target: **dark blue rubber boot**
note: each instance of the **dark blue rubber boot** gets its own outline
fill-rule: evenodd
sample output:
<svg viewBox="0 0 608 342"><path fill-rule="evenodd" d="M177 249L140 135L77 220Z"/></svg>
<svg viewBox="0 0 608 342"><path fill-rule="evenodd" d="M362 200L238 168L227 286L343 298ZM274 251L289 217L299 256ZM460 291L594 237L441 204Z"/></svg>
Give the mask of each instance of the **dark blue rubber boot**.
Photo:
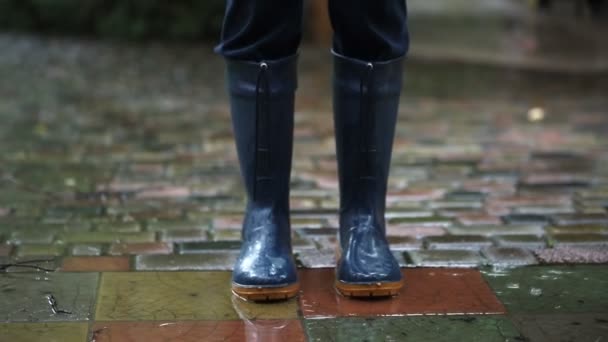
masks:
<svg viewBox="0 0 608 342"><path fill-rule="evenodd" d="M242 229L242 248L233 270L232 287L234 293L246 299L260 301L285 299L295 296L298 291L296 267L293 258L290 237L291 233L289 215L289 187L293 140L294 95L297 86L296 71L297 55L281 59L258 62L227 60L227 72L233 127L242 176L247 195L247 206Z"/></svg>
<svg viewBox="0 0 608 342"><path fill-rule="evenodd" d="M385 219L385 208L387 184L402 81L402 58L383 62L368 62L342 56L334 52L334 114L340 193L340 218L339 255L336 271L336 288L341 294L354 297L387 296L395 295L403 285L403 281L399 266L391 252L386 238Z"/></svg>

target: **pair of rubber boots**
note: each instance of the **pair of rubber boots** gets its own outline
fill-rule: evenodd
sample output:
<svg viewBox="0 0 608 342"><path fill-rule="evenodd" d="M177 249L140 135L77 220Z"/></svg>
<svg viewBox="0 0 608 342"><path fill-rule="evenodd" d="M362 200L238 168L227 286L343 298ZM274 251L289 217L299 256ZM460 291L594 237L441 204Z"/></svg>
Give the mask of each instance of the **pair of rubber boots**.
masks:
<svg viewBox="0 0 608 342"><path fill-rule="evenodd" d="M297 55L282 59L260 62L227 60L227 76L233 125L239 161L248 201L242 229L242 248L233 270L232 289L235 294L248 300L261 301L286 299L295 296L299 289L296 266L292 254L289 212L289 189L293 139L294 113L294 94L297 87L296 67ZM354 297L385 296L395 295L404 284L399 266L391 252L386 237L384 213L387 182L401 87L402 71L402 58L381 62L367 62L334 54L334 117L340 192L340 210L339 245L335 287L341 294Z"/></svg>

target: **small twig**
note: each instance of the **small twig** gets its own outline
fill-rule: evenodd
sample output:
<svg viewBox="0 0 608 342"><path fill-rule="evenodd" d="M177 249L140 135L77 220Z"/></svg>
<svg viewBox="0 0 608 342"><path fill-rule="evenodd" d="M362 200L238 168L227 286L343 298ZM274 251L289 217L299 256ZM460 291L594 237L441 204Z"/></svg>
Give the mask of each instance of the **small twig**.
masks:
<svg viewBox="0 0 608 342"><path fill-rule="evenodd" d="M52 312L55 314L72 314L72 312L60 309L58 309L58 304L56 298L51 294L47 294L47 298L48 302L51 307Z"/></svg>

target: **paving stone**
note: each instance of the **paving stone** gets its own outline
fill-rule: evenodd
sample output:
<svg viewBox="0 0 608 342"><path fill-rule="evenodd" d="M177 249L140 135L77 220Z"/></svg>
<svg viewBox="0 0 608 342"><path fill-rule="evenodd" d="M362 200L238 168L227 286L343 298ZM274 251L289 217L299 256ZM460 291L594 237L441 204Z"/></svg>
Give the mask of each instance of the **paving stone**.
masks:
<svg viewBox="0 0 608 342"><path fill-rule="evenodd" d="M10 256L13 246L5 244L0 244L0 257L6 257Z"/></svg>
<svg viewBox="0 0 608 342"><path fill-rule="evenodd" d="M492 241L485 237L477 235L445 235L443 236L436 236L426 237L424 240L425 247L430 250L437 250L441 249L446 250L454 250L458 249L473 250L478 250L484 247L492 246Z"/></svg>
<svg viewBox="0 0 608 342"><path fill-rule="evenodd" d="M103 252L104 246L101 244L77 244L72 246L71 246L69 250L69 254L75 256L100 256Z"/></svg>
<svg viewBox="0 0 608 342"><path fill-rule="evenodd" d="M530 341L548 342L559 341L601 341L606 337L608 329L608 314L604 313L578 313L576 314L518 314L513 316L512 321L519 331Z"/></svg>
<svg viewBox="0 0 608 342"><path fill-rule="evenodd" d="M562 313L604 312L608 306L608 294L605 290L608 285L608 269L602 266L579 265L575 266L559 266L529 267L484 271L485 277L501 301L511 314L528 313L541 313L545 314Z"/></svg>
<svg viewBox="0 0 608 342"><path fill-rule="evenodd" d="M572 225L568 226L550 226L545 228L546 232L551 235L564 234L608 234L608 225Z"/></svg>
<svg viewBox="0 0 608 342"><path fill-rule="evenodd" d="M335 249L324 249L322 250L305 250L299 251L295 254L296 258L296 262L302 267L309 268L324 268L335 267L336 263L336 253Z"/></svg>
<svg viewBox="0 0 608 342"><path fill-rule="evenodd" d="M94 273L51 273L13 273L0 277L0 290L4 295L0 297L0 319L4 322L35 322L58 321L84 321L92 319L92 311L97 288L98 274ZM56 303L54 312L51 300Z"/></svg>
<svg viewBox="0 0 608 342"><path fill-rule="evenodd" d="M390 225L401 228L408 228L431 227L438 227L443 228L448 227L452 224L452 220L450 218L433 216L431 217L402 217L398 218L390 219L388 223Z"/></svg>
<svg viewBox="0 0 608 342"><path fill-rule="evenodd" d="M115 243L109 246L108 254L113 255L131 255L135 254L139 255L154 254L171 254L173 251L173 244L166 243L160 242L150 242L146 243Z"/></svg>
<svg viewBox="0 0 608 342"><path fill-rule="evenodd" d="M63 254L65 250L65 246L60 244L23 244L17 247L16 255L19 257L45 256L59 256Z"/></svg>
<svg viewBox="0 0 608 342"><path fill-rule="evenodd" d="M10 236L8 242L15 245L26 244L51 244L54 238L55 232L51 231L46 231L38 229L29 229L23 230L13 231Z"/></svg>
<svg viewBox="0 0 608 342"><path fill-rule="evenodd" d="M482 249L482 254L491 265L496 266L513 266L532 265L538 263L536 259L532 253L526 249L514 247L492 247Z"/></svg>
<svg viewBox="0 0 608 342"><path fill-rule="evenodd" d="M95 316L97 321L158 321L167 320L171 321L196 320L236 320L240 317L237 311L246 311L248 315L255 315L257 319L297 319L297 304L295 300L273 303L269 305L244 304L244 308L233 303L230 287L231 272L109 272L102 275Z"/></svg>
<svg viewBox="0 0 608 342"><path fill-rule="evenodd" d="M119 257L97 256L75 256L73 257L67 257L63 259L61 271L68 272L97 272L120 271L130 271L130 261L128 257Z"/></svg>
<svg viewBox="0 0 608 342"><path fill-rule="evenodd" d="M178 254L196 254L209 252L226 251L236 251L240 250L241 245L241 241L205 241L207 242L202 242L180 243L176 245L176 250Z"/></svg>
<svg viewBox="0 0 608 342"><path fill-rule="evenodd" d="M313 341L401 341L405 340L418 341L461 341L465 340L474 341L526 341L525 337L521 335L507 318L499 316L495 317L479 316L458 316L442 317L422 316L402 318L390 317L370 319L366 318L306 319L304 322L308 336Z"/></svg>
<svg viewBox="0 0 608 342"><path fill-rule="evenodd" d="M468 214L456 215L457 222L463 226L476 226L480 225L487 226L491 226L500 225L502 222L498 216L491 215L483 213L477 213L473 214Z"/></svg>
<svg viewBox="0 0 608 342"><path fill-rule="evenodd" d="M110 222L99 224L95 227L97 231L108 232L139 232L141 229L140 223L133 221L130 222Z"/></svg>
<svg viewBox="0 0 608 342"><path fill-rule="evenodd" d="M535 254L542 264L595 264L608 263L608 246L600 247L591 247L587 246L581 247L574 247L563 246L547 249L538 249L534 251Z"/></svg>
<svg viewBox="0 0 608 342"><path fill-rule="evenodd" d="M58 238L59 241L66 243L130 243L153 242L155 241L155 232L149 232L125 233L121 232L75 232L68 234L61 234Z"/></svg>
<svg viewBox="0 0 608 342"><path fill-rule="evenodd" d="M470 250L420 250L416 251L406 251L406 260L410 260L413 265L424 267L476 267L483 264L484 260L479 252Z"/></svg>
<svg viewBox="0 0 608 342"><path fill-rule="evenodd" d="M338 295L334 287L335 269L301 269L299 275L301 284L300 305L304 318L355 317L377 317L431 314L436 315L459 314L500 314L506 311L484 281L479 271L470 269L416 268L401 269L407 284L397 297L381 299L373 301L344 300L342 296Z"/></svg>
<svg viewBox="0 0 608 342"><path fill-rule="evenodd" d="M505 235L544 235L544 230L541 225L527 224L505 224L503 225L486 225L464 226L453 226L445 229L452 235L480 235L484 236Z"/></svg>
<svg viewBox="0 0 608 342"><path fill-rule="evenodd" d="M7 341L23 342L46 341L53 342L57 341L68 342L79 342L86 341L88 330L88 323L66 322L56 322L52 323L0 323L0 336Z"/></svg>
<svg viewBox="0 0 608 342"><path fill-rule="evenodd" d="M208 233L203 230L193 230L185 231L178 230L180 231L165 231L161 233L160 240L169 243L193 242L206 241L208 238Z"/></svg>
<svg viewBox="0 0 608 342"><path fill-rule="evenodd" d="M278 319L272 320L228 321L164 321L163 323L142 321L138 322L101 322L94 324L91 330L95 332L93 341L100 342L123 341L135 341L139 340L154 341L161 339L165 341L267 341L282 341L305 342L306 338L300 321L295 319Z"/></svg>
<svg viewBox="0 0 608 342"><path fill-rule="evenodd" d="M386 227L387 235L394 236L410 237L421 238L429 236L440 236L446 234L446 229L439 227L405 227L399 226L389 225Z"/></svg>
<svg viewBox="0 0 608 342"><path fill-rule="evenodd" d="M145 271L153 270L160 271L195 270L232 270L235 262L238 255L237 251L233 252L227 252L221 251L219 252L210 252L202 254L170 255L138 255L135 259L135 269Z"/></svg>
<svg viewBox="0 0 608 342"><path fill-rule="evenodd" d="M421 249L422 245L422 241L413 237L409 236L386 236L389 243L391 250L397 251L401 251Z"/></svg>
<svg viewBox="0 0 608 342"><path fill-rule="evenodd" d="M240 241L242 237L242 234L241 229L224 229L220 230L217 230L212 233L214 242L215 241Z"/></svg>
<svg viewBox="0 0 608 342"><path fill-rule="evenodd" d="M502 216L503 221L508 224L511 224L515 225L520 224L532 224L543 225L548 224L550 220L548 216L537 214L510 214L508 215Z"/></svg>
<svg viewBox="0 0 608 342"><path fill-rule="evenodd" d="M146 229L149 231L181 231L204 230L209 230L209 222L199 221L177 220L152 220L147 223Z"/></svg>
<svg viewBox="0 0 608 342"><path fill-rule="evenodd" d="M543 248L547 246L547 242L544 237L536 235L500 235L498 236L494 236L493 238L497 246L502 247L516 247L528 249L536 249Z"/></svg>
<svg viewBox="0 0 608 342"><path fill-rule="evenodd" d="M599 247L608 246L608 235L600 234L560 234L556 235L549 236L551 242L554 246L563 247Z"/></svg>
<svg viewBox="0 0 608 342"><path fill-rule="evenodd" d="M608 213L601 214L566 214L556 215L552 216L552 223L558 226L569 225L580 225L584 224L591 225L608 225Z"/></svg>

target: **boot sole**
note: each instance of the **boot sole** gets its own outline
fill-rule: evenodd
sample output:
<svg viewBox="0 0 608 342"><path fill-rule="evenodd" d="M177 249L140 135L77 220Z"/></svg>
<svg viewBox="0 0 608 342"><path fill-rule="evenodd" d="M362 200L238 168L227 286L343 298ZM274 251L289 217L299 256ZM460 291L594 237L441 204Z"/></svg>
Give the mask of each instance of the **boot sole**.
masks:
<svg viewBox="0 0 608 342"><path fill-rule="evenodd" d="M339 281L335 281L335 287L338 292L344 296L361 298L364 297L387 297L396 296L404 285L404 280L397 282L387 282L369 283L361 284L347 283Z"/></svg>
<svg viewBox="0 0 608 342"><path fill-rule="evenodd" d="M236 295L247 300L259 302L284 300L292 298L296 296L299 290L299 283L295 283L287 286L277 287L245 287L234 284L232 286L232 292Z"/></svg>

